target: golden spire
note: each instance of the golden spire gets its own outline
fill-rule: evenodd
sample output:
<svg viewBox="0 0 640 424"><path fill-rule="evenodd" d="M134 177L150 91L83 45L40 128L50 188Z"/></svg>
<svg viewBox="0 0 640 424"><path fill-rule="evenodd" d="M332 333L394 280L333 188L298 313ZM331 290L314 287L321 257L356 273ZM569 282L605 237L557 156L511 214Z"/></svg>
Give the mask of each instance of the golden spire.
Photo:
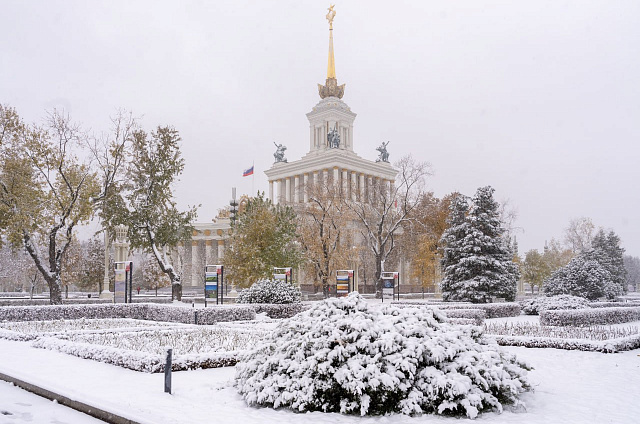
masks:
<svg viewBox="0 0 640 424"><path fill-rule="evenodd" d="M329 31L329 53L328 58L327 79L325 85L318 84L319 94L321 98L334 97L342 98L344 91L344 84L338 87L335 71L335 64L333 42L333 20L336 14L335 10L333 9L335 5L331 5L328 10L329 10L326 16L330 26Z"/></svg>
<svg viewBox="0 0 640 424"><path fill-rule="evenodd" d="M329 31L330 31L329 38L329 46L328 63L327 78L336 78L335 71L335 64L333 42L333 35L332 31L333 31L332 23L336 13L333 9L335 5L331 5L328 10L330 10L326 16L330 26Z"/></svg>

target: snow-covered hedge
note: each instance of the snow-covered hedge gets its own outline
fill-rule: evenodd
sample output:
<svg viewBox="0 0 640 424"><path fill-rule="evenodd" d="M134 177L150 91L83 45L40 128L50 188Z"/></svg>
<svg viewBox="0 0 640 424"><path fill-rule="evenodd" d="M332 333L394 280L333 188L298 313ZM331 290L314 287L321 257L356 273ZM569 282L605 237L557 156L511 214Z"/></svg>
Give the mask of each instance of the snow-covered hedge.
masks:
<svg viewBox="0 0 640 424"><path fill-rule="evenodd" d="M499 345L508 346L518 346L530 348L552 348L568 350L592 351L606 353L612 353L636 349L640 347L640 335L629 336L624 338L602 341L578 339L553 338L547 337L537 337L515 336L496 335L490 337L494 338Z"/></svg>
<svg viewBox="0 0 640 424"><path fill-rule="evenodd" d="M484 304L475 304L467 302L440 302L436 303L412 301L396 301L391 304L401 307L404 305L409 305L414 307L418 306L435 307L443 311L454 309L480 309L485 311L485 318L498 318L519 316L521 312L521 308L519 303L515 302L488 303Z"/></svg>
<svg viewBox="0 0 640 424"><path fill-rule="evenodd" d="M449 308L440 311L448 318L457 320L454 322L459 324L463 323L467 324L470 323L476 325L482 325L486 316L486 311L483 309L458 309ZM410 303L396 302L392 305L399 308L419 307L435 309L440 307L432 304L422 304ZM469 320L467 321L458 321L458 319L463 320Z"/></svg>
<svg viewBox="0 0 640 424"><path fill-rule="evenodd" d="M0 306L25 306L46 305L50 305L50 299L14 299L12 300L0 300ZM63 304L71 305L74 304L106 304L113 303L112 299L89 298L84 298L82 299L63 299Z"/></svg>
<svg viewBox="0 0 640 424"><path fill-rule="evenodd" d="M259 303L284 304L299 303L301 300L301 294L299 288L281 280L259 280L250 287L241 291L238 295L236 303Z"/></svg>
<svg viewBox="0 0 640 424"><path fill-rule="evenodd" d="M479 304L458 304L454 303L448 304L446 302L437 306L437 307L445 312L450 309L480 309L485 311L487 319L519 316L521 312L520 304L513 302Z"/></svg>
<svg viewBox="0 0 640 424"><path fill-rule="evenodd" d="M290 408L296 411L319 411L363 415L377 415L389 413L463 415L473 418L480 412L488 410L502 410L504 404L519 404L519 394L530 387L526 374L526 366L494 344L486 344L479 327L446 324L447 318L437 310L426 308L400 308L390 305L372 307L356 292L344 298L330 299L314 304L310 309L282 322L272 334L252 351L241 356L236 368L236 386L249 405Z"/></svg>
<svg viewBox="0 0 640 424"><path fill-rule="evenodd" d="M627 308L618 307L614 308L597 308L570 310L548 310L540 312L540 325L567 326L575 326L606 325L636 321L640 321L640 307L629 307Z"/></svg>
<svg viewBox="0 0 640 424"><path fill-rule="evenodd" d="M80 319L127 318L158 321L186 323L191 324L196 323L196 312L198 316L198 324L210 324L223 321L244 320L250 320L255 319L255 310L249 306L220 307L201 309L154 304L109 304L107 305L60 305L38 306L21 306L0 307L0 321L45 321L65 319Z"/></svg>
<svg viewBox="0 0 640 424"><path fill-rule="evenodd" d="M633 302L592 302L588 305L593 308L599 308L620 307L636 307L640 306L640 304Z"/></svg>
<svg viewBox="0 0 640 424"><path fill-rule="evenodd" d="M520 302L523 312L528 315L538 315L540 311L545 310L570 309L585 309L590 307L588 300L582 297L567 295L559 295L555 296L539 296L535 298L524 300Z"/></svg>
<svg viewBox="0 0 640 424"><path fill-rule="evenodd" d="M163 372L166 359L165 355L153 354L132 350L128 350L107 346L103 346L87 343L73 342L51 337L41 337L32 342L33 347L53 350L79 357L98 361L137 371L156 373ZM178 371L195 369L214 368L235 365L240 352L212 352L206 353L178 356L172 359L172 371Z"/></svg>
<svg viewBox="0 0 640 424"><path fill-rule="evenodd" d="M251 306L255 311L257 313L265 313L270 318L274 319L289 318L299 313L304 310L308 309L311 305L304 305L301 303L294 303L292 304L252 304Z"/></svg>

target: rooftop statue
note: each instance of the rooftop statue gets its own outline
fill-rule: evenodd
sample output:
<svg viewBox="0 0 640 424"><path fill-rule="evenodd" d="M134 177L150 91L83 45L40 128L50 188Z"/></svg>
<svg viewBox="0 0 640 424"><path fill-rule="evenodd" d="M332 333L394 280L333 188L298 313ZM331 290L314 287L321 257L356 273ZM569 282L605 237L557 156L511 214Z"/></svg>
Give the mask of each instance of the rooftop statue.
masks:
<svg viewBox="0 0 640 424"><path fill-rule="evenodd" d="M287 160L284 156L284 153L287 148L281 144L278 144L274 142L274 146L275 145L277 149L275 153L273 154L275 159L275 163L282 162L287 162Z"/></svg>
<svg viewBox="0 0 640 424"><path fill-rule="evenodd" d="M387 144L388 145L389 141L388 140L385 144L384 141L380 146L375 149L379 152L379 155L375 162L384 162L388 163L389 161L389 154L386 148Z"/></svg>
<svg viewBox="0 0 640 424"><path fill-rule="evenodd" d="M340 136L338 132L336 127L334 127L327 135L329 147L332 148L339 148L340 144Z"/></svg>

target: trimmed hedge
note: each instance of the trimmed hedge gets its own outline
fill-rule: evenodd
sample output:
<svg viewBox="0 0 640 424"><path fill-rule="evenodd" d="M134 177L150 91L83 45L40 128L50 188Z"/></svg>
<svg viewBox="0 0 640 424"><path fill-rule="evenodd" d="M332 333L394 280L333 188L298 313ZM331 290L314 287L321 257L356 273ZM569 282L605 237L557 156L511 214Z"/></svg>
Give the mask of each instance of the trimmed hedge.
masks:
<svg viewBox="0 0 640 424"><path fill-rule="evenodd" d="M83 318L90 319L125 318L194 324L197 316L197 324L206 325L224 321L249 320L255 319L256 312L252 306L240 306L220 307L201 309L143 303L139 304L77 305L20 306L0 307L0 321L42 321L66 319L78 319Z"/></svg>
<svg viewBox="0 0 640 424"><path fill-rule="evenodd" d="M578 326L601 325L606 325L636 321L640 320L640 307L616 307L612 308L598 308L571 310L548 310L540 312L540 325L565 326Z"/></svg>
<svg viewBox="0 0 640 424"><path fill-rule="evenodd" d="M506 302L504 303L472 304L463 304L439 305L436 307L446 313L449 309L480 309L485 311L487 319L519 316L521 313L521 308L519 304L515 302Z"/></svg>
<svg viewBox="0 0 640 424"><path fill-rule="evenodd" d="M305 310L309 309L312 305L308 305L299 303L295 303L291 304L249 304L254 309L255 313L266 313L267 316L272 319L289 318Z"/></svg>
<svg viewBox="0 0 640 424"><path fill-rule="evenodd" d="M50 305L50 299L16 299L14 300L0 300L0 307L5 306L46 306ZM71 298L69 299L63 299L63 305L73 305L96 304L113 304L113 299L87 298ZM169 297L132 297L132 303L158 303L162 304L167 303L172 303L172 299Z"/></svg>
<svg viewBox="0 0 640 424"><path fill-rule="evenodd" d="M512 336L500 335L488 335L487 337L494 338L499 345L504 346L518 346L530 348L552 348L569 350L592 351L606 353L612 353L636 349L640 347L640 335L636 335L628 337L603 341L541 337Z"/></svg>

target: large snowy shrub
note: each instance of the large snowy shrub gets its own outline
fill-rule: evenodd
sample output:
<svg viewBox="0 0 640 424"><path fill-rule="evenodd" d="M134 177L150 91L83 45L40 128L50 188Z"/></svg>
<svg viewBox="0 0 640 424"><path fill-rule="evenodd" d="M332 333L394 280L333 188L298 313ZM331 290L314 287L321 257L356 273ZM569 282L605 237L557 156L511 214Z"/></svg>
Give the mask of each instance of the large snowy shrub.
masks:
<svg viewBox="0 0 640 424"><path fill-rule="evenodd" d="M259 280L250 287L241 291L237 298L237 303L260 303L283 304L298 303L301 299L301 294L299 289L291 284L280 280Z"/></svg>
<svg viewBox="0 0 640 424"><path fill-rule="evenodd" d="M390 305L372 307L356 292L345 298L330 299L317 303L310 309L282 322L271 336L240 360L236 368L236 386L249 405L290 408L296 411L318 411L365 415L396 413L412 414L431 413L475 417L480 412L488 410L502 410L504 404L519 404L519 394L529 388L524 365L496 345L485 343L480 327L448 324L443 314L430 308L400 308Z"/></svg>
<svg viewBox="0 0 640 424"><path fill-rule="evenodd" d="M557 270L547 279L543 282L543 290L547 296L566 294L583 297L590 300L594 300L604 296L608 298L612 299L620 294L619 286L613 283L611 274L597 261L592 259L585 255L580 255L575 257L565 266Z"/></svg>
<svg viewBox="0 0 640 424"><path fill-rule="evenodd" d="M569 309L584 309L590 307L589 303L586 298L569 295L558 295L549 297L545 296L541 296L534 298L525 300L521 302L522 310L526 315L538 315L540 311L546 310Z"/></svg>

